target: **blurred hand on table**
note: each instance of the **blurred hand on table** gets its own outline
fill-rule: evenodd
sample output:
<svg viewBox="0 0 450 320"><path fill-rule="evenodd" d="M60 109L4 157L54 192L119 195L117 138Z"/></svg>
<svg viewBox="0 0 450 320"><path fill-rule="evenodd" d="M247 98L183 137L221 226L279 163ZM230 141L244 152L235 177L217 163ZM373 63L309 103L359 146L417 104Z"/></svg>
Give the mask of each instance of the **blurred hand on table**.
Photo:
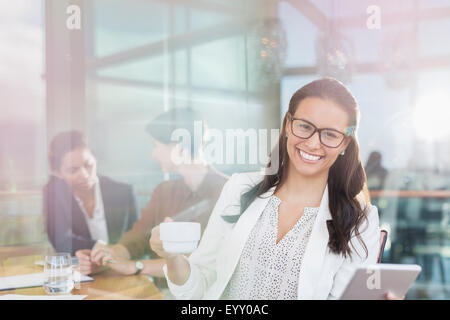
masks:
<svg viewBox="0 0 450 320"><path fill-rule="evenodd" d="M124 246L120 245L107 245L98 241L90 251L89 249L79 250L75 253L79 260L80 272L84 275L94 274L102 271L106 269L105 257L108 257L108 260L116 260L121 263L112 269L125 270L125 261L128 261L129 257L128 250ZM111 263L106 264L111 267Z"/></svg>
<svg viewBox="0 0 450 320"><path fill-rule="evenodd" d="M75 254L78 259L79 267L79 272L84 275L88 275L97 273L102 271L102 270L101 266L96 264L92 262L90 257L91 255L91 250L87 249L82 249L84 250L77 250Z"/></svg>
<svg viewBox="0 0 450 320"><path fill-rule="evenodd" d="M128 259L125 259L121 257L116 255L114 251L109 251L104 254L101 262L103 266L107 266L118 273L125 275L131 275L135 274L137 270L135 264L135 262Z"/></svg>

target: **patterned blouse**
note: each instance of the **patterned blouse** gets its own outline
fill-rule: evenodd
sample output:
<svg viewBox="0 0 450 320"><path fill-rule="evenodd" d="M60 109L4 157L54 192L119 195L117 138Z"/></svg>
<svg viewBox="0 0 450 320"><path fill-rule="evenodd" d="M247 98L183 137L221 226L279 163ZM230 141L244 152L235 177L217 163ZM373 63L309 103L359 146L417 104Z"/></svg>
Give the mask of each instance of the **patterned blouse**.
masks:
<svg viewBox="0 0 450 320"><path fill-rule="evenodd" d="M273 194L257 223L253 229L244 247L238 264L223 294L222 299L244 300L292 300L297 299L298 278L305 249L312 230L319 207L305 207L304 213L292 228L277 244L278 226L278 208L281 200Z"/></svg>

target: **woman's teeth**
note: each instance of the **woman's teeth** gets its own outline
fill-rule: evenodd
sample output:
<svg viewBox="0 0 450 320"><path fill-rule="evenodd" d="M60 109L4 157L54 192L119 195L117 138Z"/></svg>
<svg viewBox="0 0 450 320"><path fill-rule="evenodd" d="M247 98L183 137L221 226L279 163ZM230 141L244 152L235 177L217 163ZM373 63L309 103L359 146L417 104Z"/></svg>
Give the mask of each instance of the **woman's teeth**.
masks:
<svg viewBox="0 0 450 320"><path fill-rule="evenodd" d="M313 156L306 153L300 150L299 151L301 156L306 159L312 161L317 161L321 159L322 157L317 156Z"/></svg>

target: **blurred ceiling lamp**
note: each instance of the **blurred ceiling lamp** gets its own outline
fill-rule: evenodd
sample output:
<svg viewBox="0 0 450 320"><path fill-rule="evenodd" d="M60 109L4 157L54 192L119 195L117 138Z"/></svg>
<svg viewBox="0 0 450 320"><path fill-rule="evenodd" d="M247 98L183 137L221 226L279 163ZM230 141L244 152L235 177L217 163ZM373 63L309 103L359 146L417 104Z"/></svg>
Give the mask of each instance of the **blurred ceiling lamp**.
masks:
<svg viewBox="0 0 450 320"><path fill-rule="evenodd" d="M353 63L354 59L354 50L352 42L337 31L329 31L331 32L320 34L316 41L316 48L317 66L319 75L324 77L327 76L333 77L345 83L350 83L354 71L354 67Z"/></svg>
<svg viewBox="0 0 450 320"><path fill-rule="evenodd" d="M421 98L417 103L413 111L412 118L412 123L414 131L418 138L431 142L447 139L450 140L450 127L449 123L450 117L450 97L445 95L439 94L437 95L431 95Z"/></svg>
<svg viewBox="0 0 450 320"><path fill-rule="evenodd" d="M282 76L286 54L287 43L286 38L286 33L280 23L279 19L275 18L264 19L264 20L256 25L250 35L250 48L253 53L253 57L250 61L255 64L256 72L258 75L258 81L265 86L277 83L279 82Z"/></svg>
<svg viewBox="0 0 450 320"><path fill-rule="evenodd" d="M386 83L390 88L399 89L406 87L410 84L413 71L414 60L413 56L414 50L414 41L411 30L405 30L403 31L391 32L384 35L381 46L380 59L381 67L381 71Z"/></svg>

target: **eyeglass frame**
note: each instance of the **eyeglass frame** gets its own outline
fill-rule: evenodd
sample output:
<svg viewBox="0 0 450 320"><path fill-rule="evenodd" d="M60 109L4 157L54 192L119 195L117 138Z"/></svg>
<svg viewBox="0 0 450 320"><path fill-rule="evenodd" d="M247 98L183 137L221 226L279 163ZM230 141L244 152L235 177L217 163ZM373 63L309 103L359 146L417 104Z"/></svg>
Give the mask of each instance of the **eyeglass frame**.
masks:
<svg viewBox="0 0 450 320"><path fill-rule="evenodd" d="M319 134L319 140L321 144L329 148L337 148L345 141L347 137L353 136L356 128L357 127L353 125L346 128L346 132L345 133L335 129L331 128L319 128L309 121L305 119L301 118L297 118L293 117L289 112L287 114L288 118L291 122L291 131L293 135L299 138L303 139L307 139L311 138L317 131ZM330 130L336 132L337 132L343 135L343 139L342 140L337 146L333 147L327 145L322 142L321 133L324 130ZM314 130L310 136L305 138L304 137L300 137L295 134L293 128L293 124L294 120L300 120L305 122L311 125L314 129Z"/></svg>

